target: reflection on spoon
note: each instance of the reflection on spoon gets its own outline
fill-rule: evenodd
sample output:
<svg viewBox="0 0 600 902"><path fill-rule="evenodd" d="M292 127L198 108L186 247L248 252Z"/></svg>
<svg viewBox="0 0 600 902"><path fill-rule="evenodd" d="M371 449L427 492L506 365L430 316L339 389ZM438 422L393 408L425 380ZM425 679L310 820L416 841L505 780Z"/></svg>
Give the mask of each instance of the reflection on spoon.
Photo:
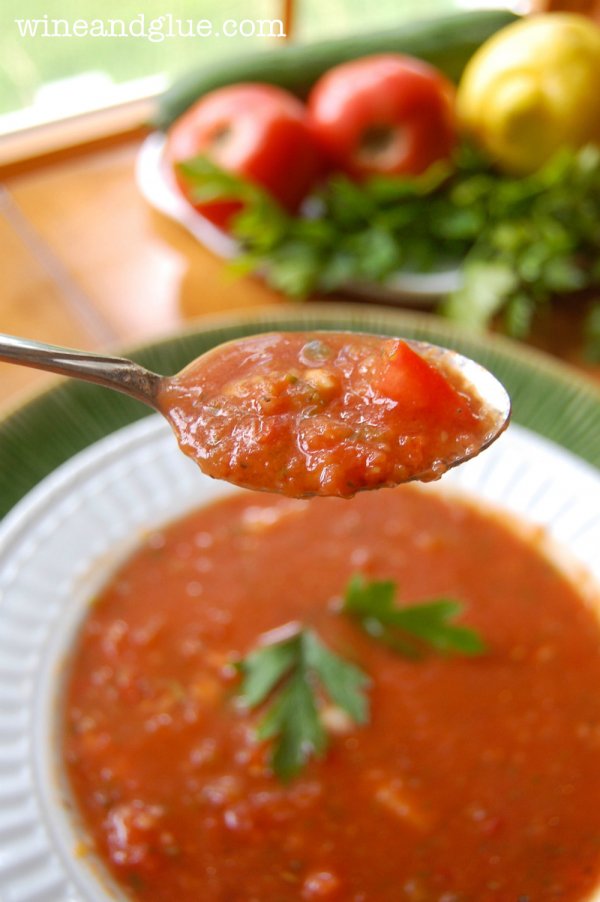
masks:
<svg viewBox="0 0 600 902"><path fill-rule="evenodd" d="M505 389L487 370L455 352L421 342L348 332L263 333L231 341L212 349L173 377L160 376L128 360L64 349L0 334L0 359L73 376L124 392L160 411L170 423L184 452L196 460L204 473L245 487L296 496L321 495L349 497L361 490L397 485L414 479L431 480L489 446L508 425L511 404Z"/></svg>

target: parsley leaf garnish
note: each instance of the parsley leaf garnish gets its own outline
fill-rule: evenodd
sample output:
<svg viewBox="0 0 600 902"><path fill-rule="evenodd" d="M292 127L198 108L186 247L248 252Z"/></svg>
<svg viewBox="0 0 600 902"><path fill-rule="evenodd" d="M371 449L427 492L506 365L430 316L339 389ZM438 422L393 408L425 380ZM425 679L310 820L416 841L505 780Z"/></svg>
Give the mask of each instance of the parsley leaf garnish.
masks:
<svg viewBox="0 0 600 902"><path fill-rule="evenodd" d="M346 713L353 723L362 724L369 719L369 704L365 692L371 681L362 670L330 650L311 629L302 628L288 638L258 646L235 665L243 678L237 694L245 708L252 709L268 704L255 732L259 740L272 740L271 765L275 774L286 782L299 772L311 757L321 757L328 745L328 736L321 715L325 696ZM427 649L447 654L478 655L486 649L481 638L473 629L453 623L463 607L455 600L444 598L406 607L397 607L394 603L397 585L392 581L368 581L360 574L355 574L346 586L343 612L354 618L367 633L406 657L420 658Z"/></svg>
<svg viewBox="0 0 600 902"><path fill-rule="evenodd" d="M443 598L405 607L395 606L396 584L392 581L366 581L362 575L356 573L348 583L345 592L343 611L356 619L368 634L390 646L394 651L412 658L420 657L429 649L448 654L479 655L486 649L477 631L451 622L462 612L462 605L455 600Z"/></svg>
<svg viewBox="0 0 600 902"><path fill-rule="evenodd" d="M360 669L329 650L311 629L303 629L290 638L257 648L236 664L243 677L239 693L242 703L250 709L260 706L273 696L270 706L258 726L257 735L260 740L274 740L271 764L276 775L286 781L298 773L311 756L321 756L328 746L328 737L320 716L321 697L325 694L357 724L365 723L368 719L368 702L365 692L370 680Z"/></svg>

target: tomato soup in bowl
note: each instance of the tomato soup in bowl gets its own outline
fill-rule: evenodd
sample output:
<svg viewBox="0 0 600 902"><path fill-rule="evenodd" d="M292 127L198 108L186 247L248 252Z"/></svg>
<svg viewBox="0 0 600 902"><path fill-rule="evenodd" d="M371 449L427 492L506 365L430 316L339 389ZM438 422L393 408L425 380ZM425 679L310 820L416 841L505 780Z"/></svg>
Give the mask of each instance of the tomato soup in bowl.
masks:
<svg viewBox="0 0 600 902"><path fill-rule="evenodd" d="M156 902L280 902L300 899L393 902L399 899L440 901L589 900L600 878L600 810L589 801L600 798L600 624L586 597L545 554L536 539L458 495L404 487L340 501L336 499L295 500L242 492L152 532L100 591L75 641L64 690L62 738L63 763L92 847L130 899Z"/></svg>
<svg viewBox="0 0 600 902"><path fill-rule="evenodd" d="M3 697L26 691L9 737L5 768L20 748L29 748L34 759L17 762L1 824L8 877L0 875L0 888L23 900L102 902L112 898L166 900L465 900L561 899L591 902L600 886L598 696L599 641L595 588L582 577L581 563L599 577L592 511L600 491L597 475L562 451L514 427L484 456L445 476L441 486L369 492L352 500L278 498L231 490L199 476L195 465L178 453L164 425L148 421L92 450L37 496L11 534L2 610L31 619L39 611L30 642L46 635L31 679L32 654L14 654L12 684L1 683ZM547 525L579 562L570 574L549 555L537 527L515 526L503 511ZM33 775L26 802L18 801L29 772ZM25 850L27 816L32 819L29 851ZM565 480L550 479L558 465ZM502 504L500 515L485 504Z"/></svg>

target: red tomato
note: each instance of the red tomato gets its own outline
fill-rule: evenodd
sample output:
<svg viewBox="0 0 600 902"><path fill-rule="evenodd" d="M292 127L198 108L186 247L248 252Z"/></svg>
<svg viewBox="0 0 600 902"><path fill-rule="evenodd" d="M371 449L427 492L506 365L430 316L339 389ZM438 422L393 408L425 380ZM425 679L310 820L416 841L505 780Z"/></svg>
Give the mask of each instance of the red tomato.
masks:
<svg viewBox="0 0 600 902"><path fill-rule="evenodd" d="M178 119L168 133L166 155L171 164L188 160L198 155L204 155L224 170L235 173L265 188L287 209L293 212L310 189L321 169L321 156L308 125L305 107L296 97L277 87L265 84L239 84L218 89L206 95ZM180 175L175 174L180 188L202 214L220 226L226 227L233 213L242 208L239 202L195 203L191 197L190 187Z"/></svg>
<svg viewBox="0 0 600 902"><path fill-rule="evenodd" d="M416 410L428 409L441 415L443 411L450 413L458 409L465 408L465 416L472 418L464 399L448 381L442 373L430 364L404 342L400 340L392 340L386 354L388 360L385 364L375 387L384 395Z"/></svg>
<svg viewBox="0 0 600 902"><path fill-rule="evenodd" d="M420 174L436 160L450 156L455 140L453 109L455 88L439 71L419 60L396 54L371 56L339 65L325 74L314 87L309 98L309 117L316 137L334 165L359 178L370 174Z"/></svg>

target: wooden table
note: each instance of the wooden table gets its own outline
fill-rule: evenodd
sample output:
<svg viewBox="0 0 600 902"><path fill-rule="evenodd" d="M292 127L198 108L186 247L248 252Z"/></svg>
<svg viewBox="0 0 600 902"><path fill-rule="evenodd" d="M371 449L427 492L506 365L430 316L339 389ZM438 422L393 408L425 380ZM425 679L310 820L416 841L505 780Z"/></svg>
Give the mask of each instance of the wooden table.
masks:
<svg viewBox="0 0 600 902"><path fill-rule="evenodd" d="M208 313L226 312L282 302L282 297L255 279L233 277L222 264L183 230L150 209L139 194L132 174L140 137L133 140L91 150L0 175L0 259L2 267L2 290L0 294L0 331L86 349L112 349L146 340L173 330L192 317ZM32 370L0 363L0 413L25 398L28 390L47 384L55 377ZM572 315L563 312L545 323L534 341L571 362L576 362L578 351ZM587 368L600 379L600 367Z"/></svg>

